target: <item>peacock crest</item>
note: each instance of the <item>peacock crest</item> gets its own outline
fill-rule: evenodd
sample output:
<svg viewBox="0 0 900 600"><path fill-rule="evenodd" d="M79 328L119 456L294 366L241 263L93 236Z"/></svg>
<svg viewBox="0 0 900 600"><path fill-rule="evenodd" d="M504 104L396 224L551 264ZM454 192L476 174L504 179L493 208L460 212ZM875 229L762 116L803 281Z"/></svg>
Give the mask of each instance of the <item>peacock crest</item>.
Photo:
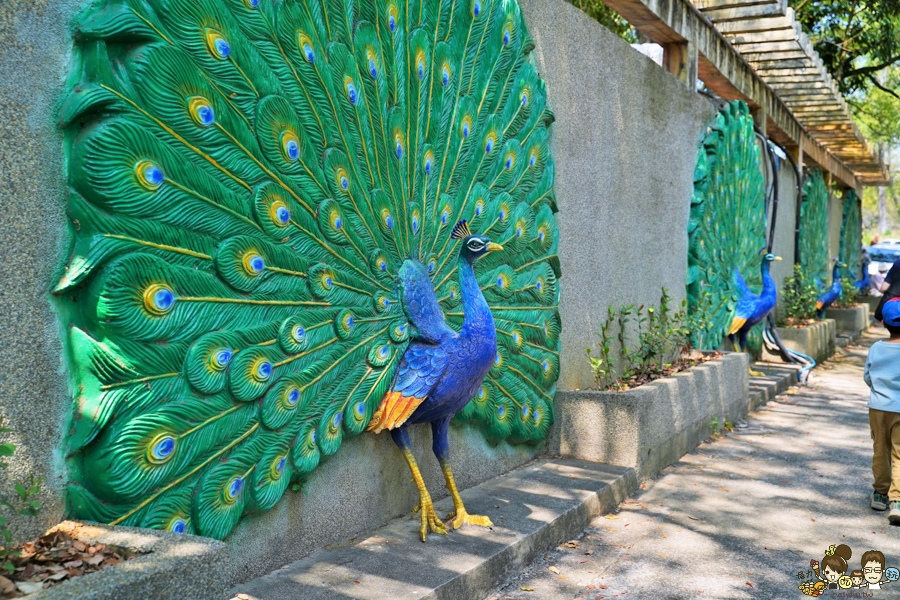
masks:
<svg viewBox="0 0 900 600"><path fill-rule="evenodd" d="M689 246L687 286L689 309L693 323L693 345L698 348L717 348L732 323L736 307L743 293L743 281L758 292L762 285L760 270L760 249L766 246L765 182L762 175L760 153L748 107L741 101L733 101L721 109L702 141L698 153L688 230Z"/></svg>
<svg viewBox="0 0 900 600"><path fill-rule="evenodd" d="M538 442L546 436L559 369L558 258L549 127L553 119L542 83L528 58L533 47L515 0L374 0L109 0L92 7L75 21L75 56L59 118L65 130L74 244L65 272L54 290L65 324L75 400L67 442L70 513L80 518L224 538L245 515L274 507L286 488L338 450L344 437L363 432L388 388L414 332L398 288L398 269L407 258L424 264L449 327L460 330L463 309L457 270L459 220L508 249L477 261L477 280L497 325L495 365L456 420L480 427L492 442Z"/></svg>

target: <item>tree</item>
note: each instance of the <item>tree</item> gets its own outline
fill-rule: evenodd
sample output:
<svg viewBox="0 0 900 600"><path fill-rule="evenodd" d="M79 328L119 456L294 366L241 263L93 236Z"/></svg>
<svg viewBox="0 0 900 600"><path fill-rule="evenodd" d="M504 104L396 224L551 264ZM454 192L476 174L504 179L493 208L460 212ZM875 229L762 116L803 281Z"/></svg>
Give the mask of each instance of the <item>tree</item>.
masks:
<svg viewBox="0 0 900 600"><path fill-rule="evenodd" d="M789 0L789 4L794 10L805 31L810 35L816 49L828 70L837 82L841 92L850 100L857 92L863 92L874 87L900 99L897 90L884 85L876 74L900 63L900 0Z"/></svg>
<svg viewBox="0 0 900 600"><path fill-rule="evenodd" d="M599 22L620 37L630 43L637 43L639 40L636 30L623 18L611 8L605 5L602 0L567 0L572 4Z"/></svg>

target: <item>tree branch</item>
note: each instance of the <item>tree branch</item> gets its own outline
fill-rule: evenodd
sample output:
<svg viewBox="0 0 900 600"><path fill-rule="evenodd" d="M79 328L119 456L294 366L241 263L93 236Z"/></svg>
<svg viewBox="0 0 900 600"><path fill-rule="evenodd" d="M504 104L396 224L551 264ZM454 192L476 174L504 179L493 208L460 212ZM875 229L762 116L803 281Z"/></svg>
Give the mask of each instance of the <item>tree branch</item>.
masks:
<svg viewBox="0 0 900 600"><path fill-rule="evenodd" d="M894 91L884 86L875 78L870 74L865 74L865 77L871 81L876 87L883 91L900 100L900 96Z"/></svg>
<svg viewBox="0 0 900 600"><path fill-rule="evenodd" d="M900 61L900 55L898 55L893 57L883 64L855 69L848 72L843 76L848 77L858 75L863 75L867 76L872 73L876 72L893 65L899 61Z"/></svg>

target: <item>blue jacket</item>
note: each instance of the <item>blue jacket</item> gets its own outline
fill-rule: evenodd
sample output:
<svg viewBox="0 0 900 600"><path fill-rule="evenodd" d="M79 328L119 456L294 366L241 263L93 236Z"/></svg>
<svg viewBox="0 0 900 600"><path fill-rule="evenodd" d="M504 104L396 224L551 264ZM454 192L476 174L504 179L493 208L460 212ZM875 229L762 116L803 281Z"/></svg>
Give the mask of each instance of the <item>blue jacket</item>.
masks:
<svg viewBox="0 0 900 600"><path fill-rule="evenodd" d="M890 343L883 341L878 341L870 349L867 357L864 374L864 380L871 389L868 407L888 412L900 413L900 343Z"/></svg>

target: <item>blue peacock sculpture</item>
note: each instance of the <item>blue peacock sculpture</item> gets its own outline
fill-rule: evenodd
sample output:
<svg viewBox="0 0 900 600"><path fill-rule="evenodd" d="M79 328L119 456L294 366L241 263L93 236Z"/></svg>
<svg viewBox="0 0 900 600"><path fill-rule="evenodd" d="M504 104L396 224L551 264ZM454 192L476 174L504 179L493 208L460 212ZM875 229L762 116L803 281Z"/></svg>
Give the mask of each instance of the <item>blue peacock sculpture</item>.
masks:
<svg viewBox="0 0 900 600"><path fill-rule="evenodd" d="M840 269L848 266L844 263L836 256L833 260L834 263L832 271L832 284L818 299L816 303L817 312L820 319L825 317L825 310L841 297L842 287L840 273Z"/></svg>
<svg viewBox="0 0 900 600"><path fill-rule="evenodd" d="M225 538L244 516L273 508L292 481L302 481L350 435L388 430L407 460L419 492L423 541L428 530L444 533L409 447L409 424L431 422L435 449L456 507L452 526L491 521L465 512L448 461L450 423L481 428L490 443L540 443L553 420L552 400L559 371L558 258L549 127L553 120L543 84L528 59L533 48L515 0L372 0L106 0L89 8L74 24L76 48L60 118L66 137L73 247L55 292L66 334L74 403L66 444L69 513L78 518Z"/></svg>
<svg viewBox="0 0 900 600"><path fill-rule="evenodd" d="M866 294L870 287L871 283L870 273L869 272L870 260L865 254L860 266L860 278L853 282L854 288L858 294Z"/></svg>
<svg viewBox="0 0 900 600"><path fill-rule="evenodd" d="M748 335L752 328L763 321L776 305L777 301L777 290L775 282L770 273L770 264L774 261L780 261L782 258L767 252L763 248L760 270L763 285L760 294L754 294L749 287L738 269L734 271L735 284L740 291L740 296L734 311L733 318L728 330L729 337L735 347L739 346L742 351L746 351ZM764 374L750 370L751 375L761 376ZM736 333L738 337L738 344L734 344Z"/></svg>

